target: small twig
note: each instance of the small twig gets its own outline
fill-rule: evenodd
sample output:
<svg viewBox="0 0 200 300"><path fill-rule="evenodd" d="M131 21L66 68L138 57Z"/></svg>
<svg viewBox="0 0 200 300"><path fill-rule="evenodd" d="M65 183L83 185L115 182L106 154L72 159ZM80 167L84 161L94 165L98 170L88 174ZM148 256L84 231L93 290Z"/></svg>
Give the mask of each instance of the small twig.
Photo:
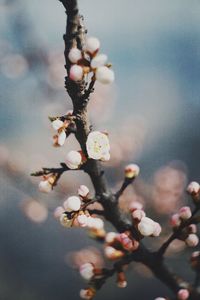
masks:
<svg viewBox="0 0 200 300"><path fill-rule="evenodd" d="M128 186L134 181L135 177L131 178L127 178L125 177L121 187L118 192L117 191L115 195L118 200L119 198L123 193Z"/></svg>

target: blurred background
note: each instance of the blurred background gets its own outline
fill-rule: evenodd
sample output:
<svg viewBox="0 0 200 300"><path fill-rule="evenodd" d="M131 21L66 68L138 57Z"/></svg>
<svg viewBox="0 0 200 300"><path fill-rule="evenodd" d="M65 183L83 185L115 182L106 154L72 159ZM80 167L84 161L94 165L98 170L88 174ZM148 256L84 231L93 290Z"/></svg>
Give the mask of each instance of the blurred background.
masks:
<svg viewBox="0 0 200 300"><path fill-rule="evenodd" d="M80 184L87 184L92 191L91 183L86 175L78 176L71 171L64 175L58 186L49 196L38 194L38 179L32 178L28 174L43 167L56 167L64 159L68 150L78 149L78 145L71 136L62 149L52 148L52 137L54 133L47 117L65 114L72 107L64 88L64 78L65 74L63 53L64 45L62 38L65 28L65 14L61 3L56 0L30 1L20 0L0 0L0 168L0 241L0 298L4 300L51 300L78 299L79 290L86 285L80 278L75 268L78 255L92 258L103 265L99 245L87 237L87 232L83 229L65 230L53 217L53 210L67 197L75 193ZM84 0L79 3L89 35L96 36L101 40L101 52L107 54L115 72L116 82L110 87L97 85L90 104L90 117L95 129L108 130L111 142L111 161L105 166L113 191L119 186L123 176L123 168L126 163L135 162L141 166L141 175L134 185L129 188L121 200L121 208L127 210L127 203L137 200L145 204L150 216L166 225L162 237L156 241L155 248L164 240L169 233L168 217L183 203L188 201L184 191L189 180L200 180L199 160L200 146L199 129L200 99L200 2L183 0L166 1L160 0L134 0L130 1L102 0ZM149 300L159 296L170 296L170 291L156 280L152 276L145 268L137 264L132 264L128 271L129 286L124 290L120 290L115 287L115 278L109 281L98 294L96 299L132 299ZM182 243L174 243L168 254L169 263L178 269L178 273L192 278L193 274L188 271L188 251L179 253L185 249ZM85 248L84 253L70 254Z"/></svg>

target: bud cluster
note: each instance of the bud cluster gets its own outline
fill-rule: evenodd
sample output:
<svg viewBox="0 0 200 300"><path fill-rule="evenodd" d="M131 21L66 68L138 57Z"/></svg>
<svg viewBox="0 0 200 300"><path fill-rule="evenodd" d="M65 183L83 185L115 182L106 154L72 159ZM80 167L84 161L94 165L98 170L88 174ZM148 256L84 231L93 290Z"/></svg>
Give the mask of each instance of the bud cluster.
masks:
<svg viewBox="0 0 200 300"><path fill-rule="evenodd" d="M97 38L93 37L87 37L85 45L83 52L76 47L71 48L69 52L68 58L72 65L71 65L69 73L69 78L74 81L80 81L84 79L84 77L90 74L98 81L103 84L108 84L114 82L114 72L110 69L110 65L107 62L107 56L104 54L99 54L100 42Z"/></svg>

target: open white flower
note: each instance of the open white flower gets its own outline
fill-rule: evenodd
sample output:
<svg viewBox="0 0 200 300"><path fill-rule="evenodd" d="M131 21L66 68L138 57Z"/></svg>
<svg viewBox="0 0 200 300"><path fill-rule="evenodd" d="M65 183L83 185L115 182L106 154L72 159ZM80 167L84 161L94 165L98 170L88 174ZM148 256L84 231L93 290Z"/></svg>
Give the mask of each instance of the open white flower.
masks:
<svg viewBox="0 0 200 300"><path fill-rule="evenodd" d="M80 209L81 205L81 201L79 197L75 196L72 196L68 198L66 199L68 200L64 201L63 206L65 210L69 212L74 211L78 211Z"/></svg>
<svg viewBox="0 0 200 300"><path fill-rule="evenodd" d="M75 151L73 151L73 150L69 152L66 157L66 165L67 165L69 169L78 169L82 162L82 157L80 153L81 152Z"/></svg>
<svg viewBox="0 0 200 300"><path fill-rule="evenodd" d="M91 158L97 160L109 160L110 156L109 154L110 150L110 146L108 136L104 133L97 131L92 131L88 136L86 144L87 151L89 158Z"/></svg>
<svg viewBox="0 0 200 300"><path fill-rule="evenodd" d="M51 123L54 130L58 130L64 126L64 122L59 119L55 119L57 120L52 121L52 123Z"/></svg>
<svg viewBox="0 0 200 300"><path fill-rule="evenodd" d="M39 184L38 188L39 186L39 191L44 193L48 193L52 191L52 184L47 180L42 180L42 182L41 180Z"/></svg>
<svg viewBox="0 0 200 300"><path fill-rule="evenodd" d="M150 236L154 234L155 230L155 222L151 219L147 217L143 217L138 225L138 229L143 236Z"/></svg>

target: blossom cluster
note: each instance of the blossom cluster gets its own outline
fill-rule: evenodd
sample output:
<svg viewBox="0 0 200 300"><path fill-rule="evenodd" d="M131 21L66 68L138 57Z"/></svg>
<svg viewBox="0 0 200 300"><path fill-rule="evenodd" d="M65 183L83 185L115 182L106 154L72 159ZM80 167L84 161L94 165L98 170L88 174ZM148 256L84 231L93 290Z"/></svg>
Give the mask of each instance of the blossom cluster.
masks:
<svg viewBox="0 0 200 300"><path fill-rule="evenodd" d="M188 225L184 227L180 236L179 239L185 241L186 245L190 247L195 247L199 243L199 239L196 233L197 233L197 228L196 224L185 224ZM189 206L185 206L181 208L180 208L179 212L172 215L170 220L171 226L175 229L184 224L192 217L192 213L190 208Z"/></svg>
<svg viewBox="0 0 200 300"><path fill-rule="evenodd" d="M107 62L107 56L104 54L99 54L100 42L97 38L93 37L87 37L84 49L81 52L75 45L70 51L68 57L69 60L72 65L71 65L69 73L69 78L74 81L79 81L83 80L85 76L87 76L91 73L94 78L98 81L103 84L108 84L114 82L114 72L110 69L110 65Z"/></svg>

